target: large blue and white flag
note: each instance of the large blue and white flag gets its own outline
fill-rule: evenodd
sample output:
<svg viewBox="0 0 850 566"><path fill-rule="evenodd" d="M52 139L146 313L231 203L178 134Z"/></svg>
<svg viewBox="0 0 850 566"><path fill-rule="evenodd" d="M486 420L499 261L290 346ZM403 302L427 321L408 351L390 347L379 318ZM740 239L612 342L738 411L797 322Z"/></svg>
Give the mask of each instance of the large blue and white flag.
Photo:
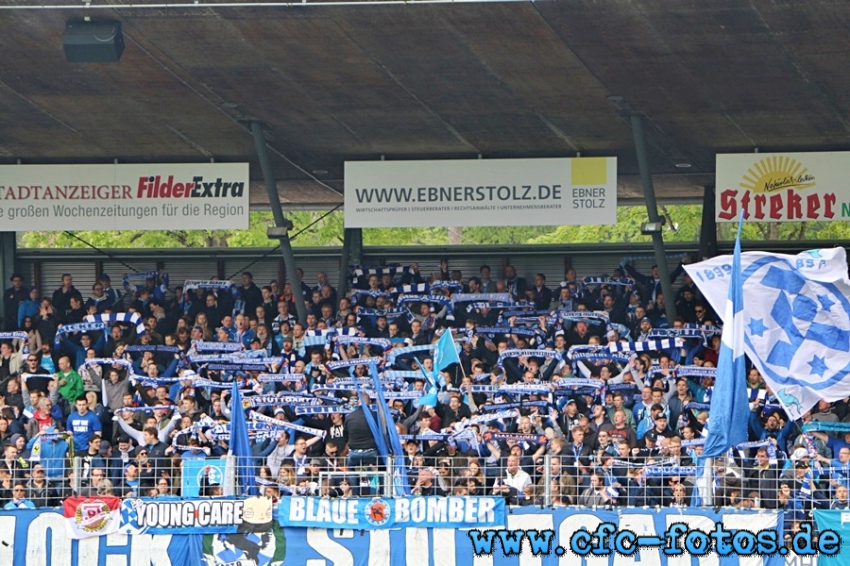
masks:
<svg viewBox="0 0 850 566"><path fill-rule="evenodd" d="M743 219L740 220L735 244L730 276L728 278L727 298L724 311L724 328L710 412L707 438L703 453L703 457L712 458L724 454L733 446L748 440L749 398L747 392L746 370L744 350L744 306L741 276L741 254L740 237Z"/></svg>
<svg viewBox="0 0 850 566"><path fill-rule="evenodd" d="M798 419L821 399L833 401L850 396L850 281L847 276L846 251L842 248L809 250L795 256L762 252L741 253L741 278L746 309L743 313L745 351L792 419ZM725 292L733 272L731 256L721 256L684 267L716 312L724 312Z"/></svg>

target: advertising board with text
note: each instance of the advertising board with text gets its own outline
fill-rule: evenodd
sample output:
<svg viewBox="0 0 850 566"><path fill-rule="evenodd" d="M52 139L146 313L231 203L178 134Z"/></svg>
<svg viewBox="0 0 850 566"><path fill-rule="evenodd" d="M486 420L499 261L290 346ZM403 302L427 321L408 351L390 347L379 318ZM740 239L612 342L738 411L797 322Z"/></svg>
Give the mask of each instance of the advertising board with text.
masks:
<svg viewBox="0 0 850 566"><path fill-rule="evenodd" d="M345 162L345 226L351 228L406 227L592 225L615 224L617 207L617 163L615 157L580 158L500 159L407 161Z"/></svg>
<svg viewBox="0 0 850 566"><path fill-rule="evenodd" d="M244 229L249 225L249 168L247 163L199 163L192 164L35 165L16 165L0 166L0 231L122 230Z"/></svg>
<svg viewBox="0 0 850 566"><path fill-rule="evenodd" d="M718 154L716 161L716 221L721 222L737 221L742 209L745 213L745 220L753 222L822 221L837 221L850 219L850 190L847 185L847 180L850 176L850 152L822 152L818 153L774 153Z"/></svg>

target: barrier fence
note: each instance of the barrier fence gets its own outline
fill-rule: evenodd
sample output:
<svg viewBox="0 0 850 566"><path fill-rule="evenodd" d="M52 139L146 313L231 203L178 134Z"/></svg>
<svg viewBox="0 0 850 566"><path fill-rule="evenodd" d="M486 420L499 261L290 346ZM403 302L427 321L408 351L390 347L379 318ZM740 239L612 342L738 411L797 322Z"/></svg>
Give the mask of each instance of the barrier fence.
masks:
<svg viewBox="0 0 850 566"><path fill-rule="evenodd" d="M408 457L405 470L373 465L348 468L344 457L289 457L278 462L271 456L253 458L254 482L260 493L277 499L294 495L347 498L403 495L444 496L495 496L504 498L509 506L548 508L566 506L621 508L636 507L718 508L786 510L796 524L810 521L814 509L844 509L850 512L847 470L832 466L812 467L801 460L742 466L730 461L717 461L712 470L681 456L645 460L636 456L604 457L602 463L547 454L534 461L523 458L518 469L512 470L503 461L489 462L472 456L444 455L426 459L419 454ZM113 495L119 497L195 497L234 493L234 474L228 475L228 457L200 457L190 454L156 457L124 455L78 455L72 458L42 457L36 461L20 460L0 467L0 492L7 503L15 483L23 484L25 495L37 508L58 507L63 499L73 495Z"/></svg>

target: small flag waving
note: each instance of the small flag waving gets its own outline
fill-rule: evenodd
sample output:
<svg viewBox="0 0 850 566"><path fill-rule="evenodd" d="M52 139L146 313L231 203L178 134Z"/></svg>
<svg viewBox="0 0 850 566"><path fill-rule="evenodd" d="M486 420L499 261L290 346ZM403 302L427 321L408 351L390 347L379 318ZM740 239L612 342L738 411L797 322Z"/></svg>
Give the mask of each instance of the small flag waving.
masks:
<svg viewBox="0 0 850 566"><path fill-rule="evenodd" d="M120 524L120 498L114 496L82 497L73 496L66 499L63 504L63 510L68 537L72 539L80 539L111 534L118 531Z"/></svg>
<svg viewBox="0 0 850 566"><path fill-rule="evenodd" d="M451 329L447 328L438 341L434 352L433 361L434 370L438 372L443 370L447 367L454 363L460 363L460 359L453 339Z"/></svg>
<svg viewBox="0 0 850 566"><path fill-rule="evenodd" d="M743 295L741 279L741 253L740 240L743 217L739 223L731 270L724 319L724 328L708 424L709 430L703 453L703 457L716 457L725 453L729 448L747 440L747 427L749 411L744 350Z"/></svg>

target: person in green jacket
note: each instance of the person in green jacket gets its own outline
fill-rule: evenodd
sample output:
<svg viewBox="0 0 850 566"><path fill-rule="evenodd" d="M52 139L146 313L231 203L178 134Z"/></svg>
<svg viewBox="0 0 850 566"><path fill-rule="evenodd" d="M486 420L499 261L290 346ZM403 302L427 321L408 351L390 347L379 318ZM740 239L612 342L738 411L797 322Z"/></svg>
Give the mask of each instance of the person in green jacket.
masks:
<svg viewBox="0 0 850 566"><path fill-rule="evenodd" d="M72 368L70 360L68 356L62 356L58 361L58 371L56 376L59 393L68 403L72 408L77 398L84 393L84 387L82 379L76 371Z"/></svg>

